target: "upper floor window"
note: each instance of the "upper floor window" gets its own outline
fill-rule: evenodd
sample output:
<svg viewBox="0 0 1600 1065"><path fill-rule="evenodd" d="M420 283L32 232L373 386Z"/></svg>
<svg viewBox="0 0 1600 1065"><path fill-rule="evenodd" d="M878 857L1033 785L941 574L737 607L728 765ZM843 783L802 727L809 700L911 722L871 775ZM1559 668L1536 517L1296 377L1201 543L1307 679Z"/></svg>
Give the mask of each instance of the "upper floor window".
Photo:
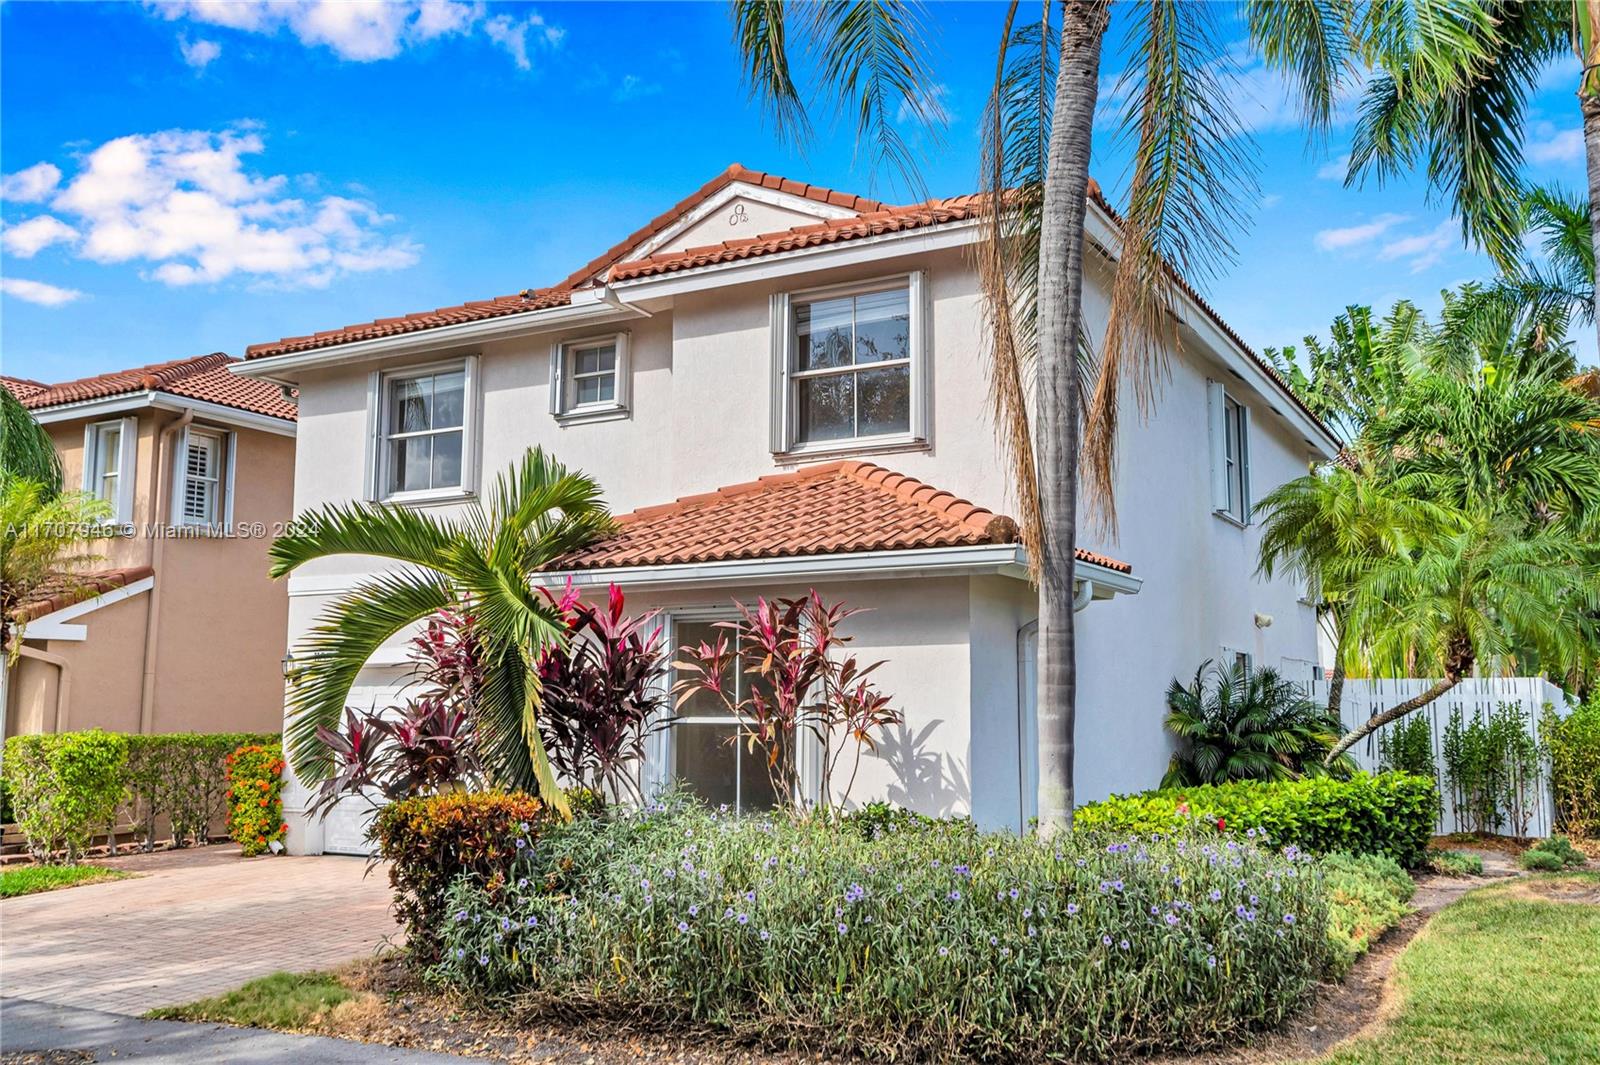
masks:
<svg viewBox="0 0 1600 1065"><path fill-rule="evenodd" d="M1247 408L1229 395L1220 383L1210 382L1208 388L1211 427L1210 431L1213 501L1214 511L1241 524L1249 524L1251 506L1248 437L1249 418Z"/></svg>
<svg viewBox="0 0 1600 1065"><path fill-rule="evenodd" d="M628 334L619 334L560 342L553 347L551 359L551 411L562 419L579 420L589 417L613 417L626 412L628 404L629 378Z"/></svg>
<svg viewBox="0 0 1600 1065"><path fill-rule="evenodd" d="M112 505L111 522L125 524L132 521L137 437L137 419L130 417L88 425L85 434L83 490Z"/></svg>
<svg viewBox="0 0 1600 1065"><path fill-rule="evenodd" d="M177 523L203 526L228 524L231 513L231 485L233 434L225 431L190 426L184 433L182 451L178 464L175 506Z"/></svg>
<svg viewBox="0 0 1600 1065"><path fill-rule="evenodd" d="M375 486L373 497L399 500L449 497L471 489L475 357L449 363L377 375L376 381Z"/></svg>
<svg viewBox="0 0 1600 1065"><path fill-rule="evenodd" d="M774 331L780 393L775 404L773 451L781 452L839 450L858 445L903 444L925 439L921 274L863 284L774 297Z"/></svg>

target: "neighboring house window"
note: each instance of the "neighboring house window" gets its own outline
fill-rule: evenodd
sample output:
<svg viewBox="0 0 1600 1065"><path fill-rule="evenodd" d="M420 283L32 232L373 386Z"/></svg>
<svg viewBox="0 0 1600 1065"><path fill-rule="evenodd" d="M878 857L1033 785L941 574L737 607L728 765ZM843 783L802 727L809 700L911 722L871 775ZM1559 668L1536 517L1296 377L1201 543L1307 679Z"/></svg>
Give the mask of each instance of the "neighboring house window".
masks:
<svg viewBox="0 0 1600 1065"><path fill-rule="evenodd" d="M476 358L377 375L373 383L376 420L373 498L407 500L451 497L469 491L473 483L475 386Z"/></svg>
<svg viewBox="0 0 1600 1065"><path fill-rule="evenodd" d="M130 417L88 425L85 434L83 490L88 493L111 504L112 514L109 520L117 525L132 522L137 440L137 420Z"/></svg>
<svg viewBox="0 0 1600 1065"><path fill-rule="evenodd" d="M1221 650L1221 664L1225 667L1237 667L1247 676L1253 671L1254 665L1253 656L1246 652L1224 646Z"/></svg>
<svg viewBox="0 0 1600 1065"><path fill-rule="evenodd" d="M679 705L665 745L666 779L676 780L713 807L726 805L729 810L741 813L772 808L779 804L767 770L765 753L760 747L750 750L750 731L726 709L720 698L698 691ZM709 620L673 620L672 643L676 646L727 639L727 631ZM736 702L748 696L746 665L742 660L730 672L729 682L737 687L732 696Z"/></svg>
<svg viewBox="0 0 1600 1065"><path fill-rule="evenodd" d="M177 471L175 519L180 524L214 526L230 524L231 514L233 433L192 426L185 430Z"/></svg>
<svg viewBox="0 0 1600 1065"><path fill-rule="evenodd" d="M1248 409L1229 395L1220 383L1212 382L1208 386L1210 422L1213 504L1215 511L1241 524L1249 524L1251 503L1250 490L1248 432L1249 422Z"/></svg>
<svg viewBox="0 0 1600 1065"><path fill-rule="evenodd" d="M773 314L774 346L777 367L773 446L775 453L844 450L864 445L897 445L925 440L922 280L920 273L873 283L774 296Z"/></svg>
<svg viewBox="0 0 1600 1065"><path fill-rule="evenodd" d="M560 342L553 347L551 359L551 412L564 420L615 417L627 412L629 387L629 336L625 333Z"/></svg>

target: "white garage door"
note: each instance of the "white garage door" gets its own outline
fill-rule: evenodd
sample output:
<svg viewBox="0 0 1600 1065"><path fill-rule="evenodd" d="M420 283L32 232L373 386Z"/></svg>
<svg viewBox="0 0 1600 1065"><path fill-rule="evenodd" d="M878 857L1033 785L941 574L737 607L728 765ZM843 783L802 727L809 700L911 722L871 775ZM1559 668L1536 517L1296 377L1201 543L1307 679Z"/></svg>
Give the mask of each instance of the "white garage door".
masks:
<svg viewBox="0 0 1600 1065"><path fill-rule="evenodd" d="M367 837L367 830L371 821L376 815L378 807L364 797L352 796L337 803L328 813L323 823L324 841L324 853L368 856L375 850Z"/></svg>

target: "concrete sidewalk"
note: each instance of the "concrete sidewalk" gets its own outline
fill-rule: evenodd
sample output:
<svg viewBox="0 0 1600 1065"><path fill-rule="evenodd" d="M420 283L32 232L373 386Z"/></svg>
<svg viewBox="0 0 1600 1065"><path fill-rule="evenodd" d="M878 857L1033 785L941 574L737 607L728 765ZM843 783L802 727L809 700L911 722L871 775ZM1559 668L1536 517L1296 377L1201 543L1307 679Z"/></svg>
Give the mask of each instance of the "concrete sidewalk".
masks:
<svg viewBox="0 0 1600 1065"><path fill-rule="evenodd" d="M312 1036L304 1036L209 1024L141 1020L128 1016L7 997L0 999L0 1052L7 1055L44 1051L86 1051L94 1055L88 1061L132 1060L182 1065L289 1063L296 1065L361 1065L381 1063L400 1065L442 1065L475 1060L456 1056Z"/></svg>

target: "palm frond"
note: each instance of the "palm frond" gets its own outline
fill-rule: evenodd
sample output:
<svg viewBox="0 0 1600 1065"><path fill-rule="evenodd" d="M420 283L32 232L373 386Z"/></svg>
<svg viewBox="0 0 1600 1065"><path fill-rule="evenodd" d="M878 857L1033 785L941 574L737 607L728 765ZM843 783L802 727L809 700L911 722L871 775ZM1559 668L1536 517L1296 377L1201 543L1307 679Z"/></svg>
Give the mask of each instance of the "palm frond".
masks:
<svg viewBox="0 0 1600 1065"><path fill-rule="evenodd" d="M1204 284L1233 254L1232 236L1244 220L1239 203L1255 201L1254 149L1233 112L1228 82L1233 70L1217 32L1213 6L1148 0L1130 29L1130 63L1116 90L1127 99L1120 113L1121 137L1134 141L1127 211L1122 223L1099 373L1084 431L1085 498L1092 514L1107 530L1115 532L1115 448L1121 404L1118 393L1125 378L1132 386L1141 414L1148 414L1166 370L1168 353L1178 349L1174 315L1175 273Z"/></svg>
<svg viewBox="0 0 1600 1065"><path fill-rule="evenodd" d="M796 147L804 147L810 136L810 126L805 107L791 72L786 19L787 4L782 0L733 0L731 7L735 43L745 63L744 78L752 97L761 102L771 113L780 139Z"/></svg>
<svg viewBox="0 0 1600 1065"><path fill-rule="evenodd" d="M438 574L395 571L372 576L324 609L294 652L299 664L290 684L284 750L300 779L313 784L325 778L332 767L331 752L318 735L318 728L337 729L355 682L371 657L396 633L452 605L454 601L449 584Z"/></svg>
<svg viewBox="0 0 1600 1065"><path fill-rule="evenodd" d="M280 578L307 562L336 555L355 554L386 558L432 568L440 568L453 541L451 530L424 513L407 508L375 503L330 504L299 515L286 535L278 537L269 548L270 576Z"/></svg>
<svg viewBox="0 0 1600 1065"><path fill-rule="evenodd" d="M63 472L60 458L49 435L7 387L0 387L0 481L25 480L42 486L45 496L53 496L63 488Z"/></svg>

